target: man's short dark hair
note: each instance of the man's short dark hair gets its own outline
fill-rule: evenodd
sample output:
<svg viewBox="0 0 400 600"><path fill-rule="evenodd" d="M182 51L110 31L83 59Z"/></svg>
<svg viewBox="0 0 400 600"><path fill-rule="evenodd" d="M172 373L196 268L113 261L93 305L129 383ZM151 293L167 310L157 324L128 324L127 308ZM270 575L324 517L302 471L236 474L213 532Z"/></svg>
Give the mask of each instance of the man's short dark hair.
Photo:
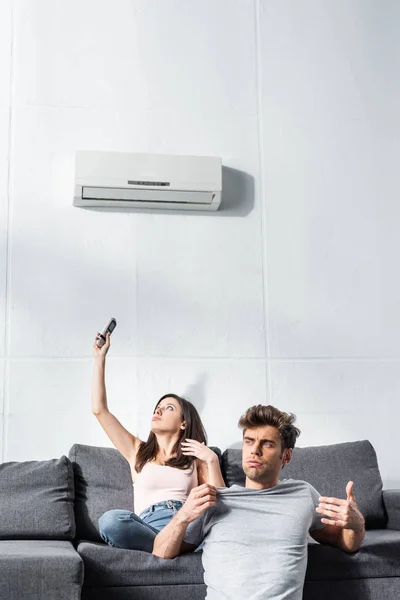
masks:
<svg viewBox="0 0 400 600"><path fill-rule="evenodd" d="M282 450L289 448L294 448L297 438L300 434L300 430L293 424L296 419L295 415L290 413L286 413L279 410L271 405L256 405L249 408L244 415L242 415L238 423L239 428L243 429L243 436L247 429L263 426L271 426L276 428L280 435L282 442Z"/></svg>

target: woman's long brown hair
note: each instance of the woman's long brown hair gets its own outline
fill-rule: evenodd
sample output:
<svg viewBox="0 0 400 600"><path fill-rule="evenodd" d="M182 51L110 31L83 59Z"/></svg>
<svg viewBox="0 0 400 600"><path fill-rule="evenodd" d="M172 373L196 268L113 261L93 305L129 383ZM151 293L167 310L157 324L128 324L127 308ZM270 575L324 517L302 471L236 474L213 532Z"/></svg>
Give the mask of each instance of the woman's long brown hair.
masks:
<svg viewBox="0 0 400 600"><path fill-rule="evenodd" d="M181 443L184 438L193 439L201 443L207 443L206 433L198 412L192 403L177 395L173 394L166 394L160 398L155 407L154 413L161 401L167 398L173 398L178 402L181 408L181 416L182 422L185 422L185 430L181 429L178 439L172 451L173 457L168 460L164 465L182 469L190 468L195 460L194 456L187 456L182 453ZM156 458L159 450L156 434L151 431L147 440L141 444L136 456L135 469L138 474L147 462Z"/></svg>

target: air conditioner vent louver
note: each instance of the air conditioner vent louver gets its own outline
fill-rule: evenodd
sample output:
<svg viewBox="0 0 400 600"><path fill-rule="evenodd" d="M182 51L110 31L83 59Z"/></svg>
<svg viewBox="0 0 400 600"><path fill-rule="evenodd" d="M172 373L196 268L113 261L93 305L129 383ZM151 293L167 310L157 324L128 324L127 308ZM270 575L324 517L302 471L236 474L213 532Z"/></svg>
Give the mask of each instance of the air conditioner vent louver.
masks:
<svg viewBox="0 0 400 600"><path fill-rule="evenodd" d="M170 186L170 182L157 182L143 181L139 181L129 180L126 182L130 185L134 185L153 186Z"/></svg>

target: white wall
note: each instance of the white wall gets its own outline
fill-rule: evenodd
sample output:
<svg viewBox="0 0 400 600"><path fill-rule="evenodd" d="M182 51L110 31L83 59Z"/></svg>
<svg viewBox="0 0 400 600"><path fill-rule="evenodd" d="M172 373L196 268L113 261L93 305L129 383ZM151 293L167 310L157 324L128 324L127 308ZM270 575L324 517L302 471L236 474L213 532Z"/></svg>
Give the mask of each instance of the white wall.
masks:
<svg viewBox="0 0 400 600"><path fill-rule="evenodd" d="M369 438L375 446L386 487L400 484L397 457L400 379L400 285L398 279L399 234L400 39L397 35L400 7L396 0L200 0L69 0L2 0L0 7L0 319L0 432L3 460L42 459L66 453L73 442L110 445L90 411L93 335L112 315L118 319L108 365L109 407L131 431L147 436L150 413L159 396L170 391L187 395L199 407L212 443L224 448L238 443L237 417L251 404L269 402L297 414L302 446ZM221 212L215 215L91 211L72 207L73 153L79 149L218 155L223 156L225 193Z"/></svg>

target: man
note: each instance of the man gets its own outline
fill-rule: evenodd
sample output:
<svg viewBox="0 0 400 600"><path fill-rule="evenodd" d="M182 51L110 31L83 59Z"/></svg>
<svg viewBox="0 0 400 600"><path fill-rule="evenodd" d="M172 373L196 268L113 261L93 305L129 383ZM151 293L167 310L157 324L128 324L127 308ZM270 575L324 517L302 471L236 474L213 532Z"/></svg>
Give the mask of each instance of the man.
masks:
<svg viewBox="0 0 400 600"><path fill-rule="evenodd" d="M353 481L346 485L346 499L320 497L316 490L308 483L289 479L279 481L280 470L290 461L296 440L300 432L294 425L295 416L280 411L272 406L257 405L248 409L238 422L243 431L243 454L242 463L246 478L245 488L235 485L217 490L206 483L192 490L186 502L167 526L157 534L152 553L162 558L173 558L184 552L193 551L204 538L203 557L204 577L207 588L207 600L301 600L307 561L307 533L319 542L336 546L347 552L358 551L365 534L364 519L357 506L353 492Z"/></svg>

